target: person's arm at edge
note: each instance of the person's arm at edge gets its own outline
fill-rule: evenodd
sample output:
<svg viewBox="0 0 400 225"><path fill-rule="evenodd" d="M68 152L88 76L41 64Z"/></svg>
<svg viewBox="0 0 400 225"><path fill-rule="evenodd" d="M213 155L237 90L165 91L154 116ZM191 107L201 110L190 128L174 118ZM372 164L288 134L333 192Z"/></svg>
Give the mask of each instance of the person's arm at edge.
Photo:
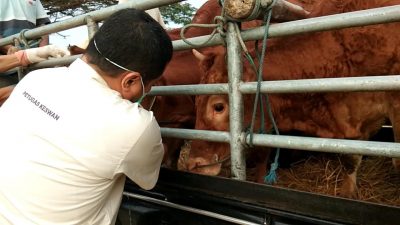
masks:
<svg viewBox="0 0 400 225"><path fill-rule="evenodd" d="M20 50L10 55L0 55L0 72L4 72L10 70L8 69L14 68L20 66L26 66L32 63L42 62L50 57L62 57L70 54L67 50L66 50L53 45L46 45L48 46L37 48L33 48L24 50Z"/></svg>
<svg viewBox="0 0 400 225"><path fill-rule="evenodd" d="M17 55L13 54L11 55L0 55L0 72L4 72L16 67L21 66L21 62Z"/></svg>

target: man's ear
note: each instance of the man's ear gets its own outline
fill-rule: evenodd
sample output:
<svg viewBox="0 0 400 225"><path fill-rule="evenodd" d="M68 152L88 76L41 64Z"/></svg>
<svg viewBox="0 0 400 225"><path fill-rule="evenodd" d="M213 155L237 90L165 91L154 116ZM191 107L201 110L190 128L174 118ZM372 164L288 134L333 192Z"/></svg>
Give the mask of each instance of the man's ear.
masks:
<svg viewBox="0 0 400 225"><path fill-rule="evenodd" d="M141 78L140 73L136 72L127 72L123 77L121 81L121 85L122 91L130 91L130 90L136 82L141 82Z"/></svg>

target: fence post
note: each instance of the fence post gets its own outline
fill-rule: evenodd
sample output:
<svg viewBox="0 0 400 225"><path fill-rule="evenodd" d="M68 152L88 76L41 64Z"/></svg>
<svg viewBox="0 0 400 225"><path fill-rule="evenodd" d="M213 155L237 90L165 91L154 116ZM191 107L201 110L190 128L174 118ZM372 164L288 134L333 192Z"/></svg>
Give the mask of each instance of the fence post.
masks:
<svg viewBox="0 0 400 225"><path fill-rule="evenodd" d="M231 163L231 175L233 179L246 180L246 166L243 141L241 137L243 130L243 120L244 116L243 103L243 96L239 90L239 86L242 78L242 65L241 48L235 29L235 24L229 21L227 28L226 38L227 46L227 61L229 85L229 98L230 132Z"/></svg>
<svg viewBox="0 0 400 225"><path fill-rule="evenodd" d="M98 25L93 18L89 15L86 18L85 16L85 20L87 24L88 32L88 39L90 40L95 34L98 30L99 29Z"/></svg>

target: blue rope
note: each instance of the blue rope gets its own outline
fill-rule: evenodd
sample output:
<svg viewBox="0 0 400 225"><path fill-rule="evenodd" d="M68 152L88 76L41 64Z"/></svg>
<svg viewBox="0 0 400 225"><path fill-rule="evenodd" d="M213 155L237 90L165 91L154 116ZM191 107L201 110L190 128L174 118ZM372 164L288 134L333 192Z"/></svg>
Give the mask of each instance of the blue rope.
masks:
<svg viewBox="0 0 400 225"><path fill-rule="evenodd" d="M263 42L261 56L257 53L260 65L259 63L259 74L262 74L263 59L265 58L265 54L266 50L269 26L272 12L272 10L269 10L269 12L264 19L265 23L266 23L265 30L263 38ZM281 149L277 148L275 156L274 161L271 165L269 173L264 178L264 182L269 184L273 184L277 182L277 174L276 170L278 169L279 165L279 160L280 150ZM272 111L271 104L270 106L269 96L266 94L264 94L265 100L267 106L268 112L269 117L271 121L273 129L277 135L279 135L279 131L275 120ZM260 103L263 108L262 99L262 95L260 99L261 101ZM260 83L260 78L259 81Z"/></svg>

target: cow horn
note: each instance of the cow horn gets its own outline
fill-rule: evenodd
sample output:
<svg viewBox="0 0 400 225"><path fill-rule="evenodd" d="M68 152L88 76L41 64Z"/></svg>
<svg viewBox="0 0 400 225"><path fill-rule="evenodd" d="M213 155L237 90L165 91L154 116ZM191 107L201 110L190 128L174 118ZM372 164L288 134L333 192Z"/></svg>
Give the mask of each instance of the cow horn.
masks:
<svg viewBox="0 0 400 225"><path fill-rule="evenodd" d="M272 16L275 21L289 21L307 18L307 17L310 13L304 9L300 6L284 0L278 0L274 7L273 8L273 12Z"/></svg>
<svg viewBox="0 0 400 225"><path fill-rule="evenodd" d="M201 61L205 60L206 56L195 49L192 49L192 52L195 57L199 60Z"/></svg>

